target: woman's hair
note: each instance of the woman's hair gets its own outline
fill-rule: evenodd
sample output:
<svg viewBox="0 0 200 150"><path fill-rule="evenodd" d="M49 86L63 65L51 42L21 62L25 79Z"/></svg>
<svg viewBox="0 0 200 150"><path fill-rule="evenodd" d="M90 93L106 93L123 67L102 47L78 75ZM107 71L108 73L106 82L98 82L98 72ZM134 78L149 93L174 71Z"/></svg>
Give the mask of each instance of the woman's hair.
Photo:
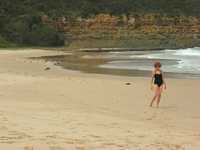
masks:
<svg viewBox="0 0 200 150"><path fill-rule="evenodd" d="M155 69L157 67L162 67L162 64L159 62L155 62L154 65Z"/></svg>

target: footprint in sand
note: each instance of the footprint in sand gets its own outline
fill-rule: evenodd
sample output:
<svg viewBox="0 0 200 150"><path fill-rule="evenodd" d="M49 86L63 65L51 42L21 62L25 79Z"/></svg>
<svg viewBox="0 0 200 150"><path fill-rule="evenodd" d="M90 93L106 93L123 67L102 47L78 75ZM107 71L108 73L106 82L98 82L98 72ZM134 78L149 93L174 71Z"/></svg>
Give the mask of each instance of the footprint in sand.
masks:
<svg viewBox="0 0 200 150"><path fill-rule="evenodd" d="M64 148L57 146L53 147L50 147L50 150L66 150Z"/></svg>
<svg viewBox="0 0 200 150"><path fill-rule="evenodd" d="M24 150L34 150L33 146L26 146L25 145Z"/></svg>
<svg viewBox="0 0 200 150"><path fill-rule="evenodd" d="M86 148L81 146L77 147L76 146L76 150L86 150Z"/></svg>
<svg viewBox="0 0 200 150"><path fill-rule="evenodd" d="M166 150L164 149L175 150L184 150L186 149L181 146L182 145L174 144L164 143L162 144L161 142L160 149L161 150Z"/></svg>
<svg viewBox="0 0 200 150"><path fill-rule="evenodd" d="M74 144L83 145L85 142L83 140L77 139L73 139L69 138L65 140L65 143L70 144Z"/></svg>
<svg viewBox="0 0 200 150"><path fill-rule="evenodd" d="M101 139L103 137L96 135L90 135L90 137L97 139Z"/></svg>

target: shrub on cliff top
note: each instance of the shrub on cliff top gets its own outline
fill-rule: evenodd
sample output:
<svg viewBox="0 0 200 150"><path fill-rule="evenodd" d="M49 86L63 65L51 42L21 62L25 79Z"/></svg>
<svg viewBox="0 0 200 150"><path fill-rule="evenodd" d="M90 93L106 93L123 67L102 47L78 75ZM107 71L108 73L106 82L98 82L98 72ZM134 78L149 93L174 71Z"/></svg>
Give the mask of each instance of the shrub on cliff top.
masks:
<svg viewBox="0 0 200 150"><path fill-rule="evenodd" d="M0 48L5 48L11 46L9 42L6 40L0 35Z"/></svg>
<svg viewBox="0 0 200 150"><path fill-rule="evenodd" d="M11 19L9 23L4 27L4 34L6 37L6 38L15 43L17 43L21 45L25 45L44 46L63 46L65 41L64 35L55 29L55 28L45 24L43 24L40 18L41 18L38 14L34 15L30 14L32 15L27 15L21 16L17 18Z"/></svg>
<svg viewBox="0 0 200 150"><path fill-rule="evenodd" d="M33 30L25 34L25 37L24 42L30 44L30 45L45 46L63 46L65 43L65 39L64 34L57 31L52 27L45 25L36 25Z"/></svg>

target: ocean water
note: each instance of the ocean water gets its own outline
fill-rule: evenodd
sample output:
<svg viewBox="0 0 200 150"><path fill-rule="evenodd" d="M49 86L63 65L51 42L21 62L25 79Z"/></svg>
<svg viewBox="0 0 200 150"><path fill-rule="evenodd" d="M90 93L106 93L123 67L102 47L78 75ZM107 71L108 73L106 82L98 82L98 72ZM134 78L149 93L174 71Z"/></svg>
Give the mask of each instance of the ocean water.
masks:
<svg viewBox="0 0 200 150"><path fill-rule="evenodd" d="M148 71L152 70L154 61L160 61L163 65L162 69L164 72L175 73L199 74L200 74L200 48L196 47L198 48L179 49L175 50L166 49L168 50L154 51L137 51L117 52L110 52L100 56L100 57L105 59L109 59L112 61L109 61L105 64L100 65L99 67L104 68L116 69L135 70Z"/></svg>

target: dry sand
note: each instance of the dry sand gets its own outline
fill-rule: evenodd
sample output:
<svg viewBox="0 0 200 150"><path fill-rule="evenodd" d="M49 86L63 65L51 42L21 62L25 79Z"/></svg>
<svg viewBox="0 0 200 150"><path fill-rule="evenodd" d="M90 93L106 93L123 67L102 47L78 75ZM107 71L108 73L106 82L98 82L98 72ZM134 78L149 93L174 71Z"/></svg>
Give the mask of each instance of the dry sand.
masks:
<svg viewBox="0 0 200 150"><path fill-rule="evenodd" d="M0 50L0 150L200 150L200 91L199 93L200 80L167 79L168 86L168 90L164 93L160 109L148 107L152 94L150 90L148 78L123 77L88 74L83 74L78 72L68 71L56 66L51 63L40 60L31 60L27 57L32 57L50 55L59 55L64 52L60 52L28 49L26 50ZM50 70L43 70L49 66ZM132 85L125 85L128 81Z"/></svg>

